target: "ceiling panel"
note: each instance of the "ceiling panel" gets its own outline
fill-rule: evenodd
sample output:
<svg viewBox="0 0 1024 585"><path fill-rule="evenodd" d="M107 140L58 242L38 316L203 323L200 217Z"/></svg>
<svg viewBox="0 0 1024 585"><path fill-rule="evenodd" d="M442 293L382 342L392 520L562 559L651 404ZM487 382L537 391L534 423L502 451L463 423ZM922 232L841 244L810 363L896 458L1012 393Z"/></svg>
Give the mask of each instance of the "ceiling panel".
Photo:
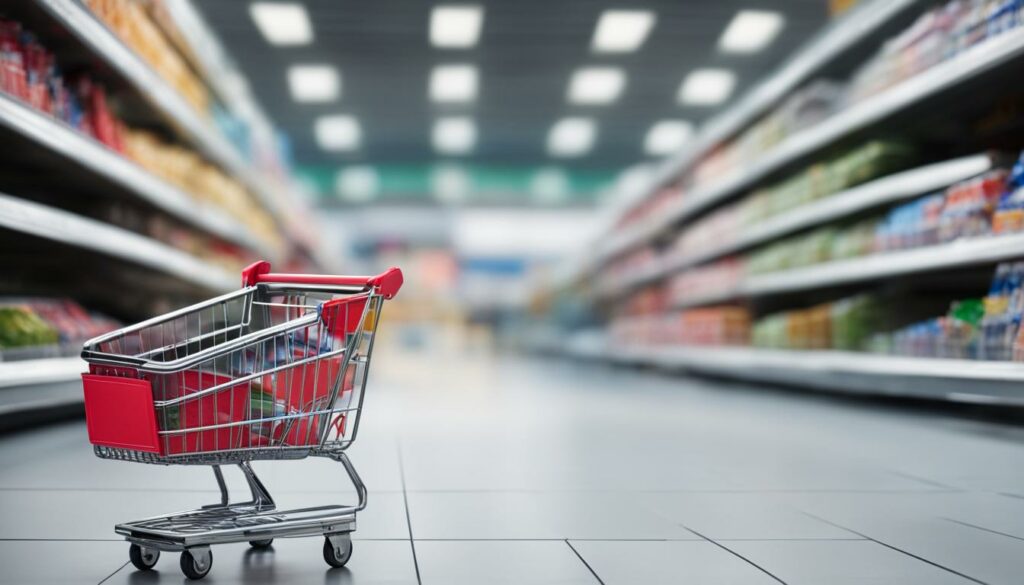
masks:
<svg viewBox="0 0 1024 585"><path fill-rule="evenodd" d="M610 4L591 0L498 0L482 2L486 15L480 43L470 50L443 50L430 47L427 28L432 3L415 0L360 1L350 0L305 0L314 27L315 41L309 46L279 47L266 43L248 15L248 3L235 0L202 0L194 3L241 67L266 111L291 136L298 164L325 165L370 162L377 164L428 164L440 160L430 145L430 126L439 115L454 114L472 115L478 124L478 143L473 153L456 159L478 164L503 165L540 165L554 162L545 151L546 134L552 123L565 115L593 116L599 123L597 146L586 156L557 162L576 168L621 168L644 159L643 136L652 123L669 117L701 122L717 108L679 106L675 100L680 81L691 69L709 66L731 68L740 77L737 92L742 92L826 24L827 8L824 0L674 0ZM638 52L626 54L595 54L590 49L590 39L599 14L605 9L626 7L652 9L658 17L650 37ZM716 50L717 39L737 10L753 8L780 11L787 18L782 34L767 50L753 55L725 55ZM564 99L571 71L585 65L616 65L625 68L629 82L620 100L605 106L574 106ZM299 105L290 98L285 81L287 66L302 63L331 63L342 72L342 95L336 103ZM478 101L468 105L437 105L427 99L426 87L432 66L447 63L474 63L481 71ZM313 140L313 119L322 114L351 114L361 121L364 145L355 153L322 152Z"/></svg>

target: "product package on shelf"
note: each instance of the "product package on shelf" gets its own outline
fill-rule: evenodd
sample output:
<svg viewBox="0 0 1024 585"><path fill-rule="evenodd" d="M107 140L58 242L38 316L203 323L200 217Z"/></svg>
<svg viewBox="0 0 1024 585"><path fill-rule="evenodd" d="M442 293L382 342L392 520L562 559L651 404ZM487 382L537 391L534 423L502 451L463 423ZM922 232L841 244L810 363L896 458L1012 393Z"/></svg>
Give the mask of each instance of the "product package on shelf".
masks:
<svg viewBox="0 0 1024 585"><path fill-rule="evenodd" d="M104 316L86 311L81 305L69 299L23 298L0 299L0 360L6 361L75 355L79 350L82 341L117 328L120 324Z"/></svg>

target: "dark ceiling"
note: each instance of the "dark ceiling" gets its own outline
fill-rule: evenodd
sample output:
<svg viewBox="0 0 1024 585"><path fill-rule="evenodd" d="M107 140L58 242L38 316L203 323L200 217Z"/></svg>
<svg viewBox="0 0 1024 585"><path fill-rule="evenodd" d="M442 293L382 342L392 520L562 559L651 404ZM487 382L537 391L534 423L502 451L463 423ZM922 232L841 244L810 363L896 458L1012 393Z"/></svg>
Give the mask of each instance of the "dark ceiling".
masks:
<svg viewBox="0 0 1024 585"><path fill-rule="evenodd" d="M503 165L536 165L552 163L545 149L547 133L553 122L566 115L594 116L599 126L597 144L588 155L559 162L571 168L618 169L645 159L642 138L652 123L662 119L686 119L698 123L716 112L717 108L686 107L676 104L677 89L687 72L700 67L723 67L735 71L739 80L733 99L778 64L827 22L826 0L659 0L624 4L593 0L488 0L481 3L486 10L480 43L471 50L444 50L431 47L428 40L429 13L436 3L419 0L304 0L314 28L315 42L309 46L275 47L264 41L248 14L248 3L236 0L201 0L195 4L245 73L257 97L273 120L291 136L297 163L307 165L340 165L363 161L378 164L423 164L438 161L430 142L432 120L444 114L465 114L475 117L479 134L475 152L457 159L473 163ZM646 44L633 54L594 54L589 46L598 15L608 8L644 8L654 10L658 19ZM769 9L785 14L784 31L767 50L753 55L725 55L716 50L716 42L729 20L741 9ZM566 89L572 70L585 65L619 65L625 69L629 82L621 99L607 106L577 106L566 103ZM301 104L290 99L285 77L286 66L304 63L332 63L341 71L343 96L334 104ZM480 69L480 88L477 102L466 105L439 105L428 101L427 81L433 65L459 62L475 63ZM356 153L322 152L311 134L314 117L330 113L352 114L361 121L363 145Z"/></svg>

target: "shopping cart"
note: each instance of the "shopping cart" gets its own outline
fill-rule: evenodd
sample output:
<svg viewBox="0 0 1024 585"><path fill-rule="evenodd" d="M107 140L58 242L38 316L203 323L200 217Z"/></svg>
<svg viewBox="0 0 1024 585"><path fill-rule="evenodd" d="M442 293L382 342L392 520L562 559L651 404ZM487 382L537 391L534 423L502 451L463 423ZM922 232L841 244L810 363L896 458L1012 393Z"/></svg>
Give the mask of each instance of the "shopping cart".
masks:
<svg viewBox="0 0 1024 585"><path fill-rule="evenodd" d="M220 491L220 502L194 510L119 524L114 529L130 542L129 559L140 571L153 568L162 551L181 551L180 567L188 579L201 579L212 566L211 544L246 542L257 548L267 548L276 537L324 536L324 560L333 567L345 566L352 553L350 534L356 528L356 513L367 505L367 490L344 452L356 438L374 337L384 300L395 296L402 284L402 272L395 267L375 277L325 276L270 273L270 264L262 261L244 269L242 289L87 341L81 354L90 366L83 379L88 434L97 457L153 464L211 465ZM309 456L325 457L341 463L358 493L358 503L280 511L249 463L254 460L300 459ZM220 465L238 465L248 483L251 501L232 504Z"/></svg>

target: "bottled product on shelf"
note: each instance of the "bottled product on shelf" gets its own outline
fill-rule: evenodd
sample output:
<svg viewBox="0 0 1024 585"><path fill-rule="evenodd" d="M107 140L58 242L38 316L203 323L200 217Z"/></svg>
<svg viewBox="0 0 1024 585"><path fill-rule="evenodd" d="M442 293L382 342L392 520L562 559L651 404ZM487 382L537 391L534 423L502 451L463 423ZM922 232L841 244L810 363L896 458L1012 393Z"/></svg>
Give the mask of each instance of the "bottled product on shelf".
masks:
<svg viewBox="0 0 1024 585"><path fill-rule="evenodd" d="M71 355L77 354L83 341L114 329L120 326L117 322L107 317L86 311L81 305L69 299L27 298L0 299L0 361Z"/></svg>

